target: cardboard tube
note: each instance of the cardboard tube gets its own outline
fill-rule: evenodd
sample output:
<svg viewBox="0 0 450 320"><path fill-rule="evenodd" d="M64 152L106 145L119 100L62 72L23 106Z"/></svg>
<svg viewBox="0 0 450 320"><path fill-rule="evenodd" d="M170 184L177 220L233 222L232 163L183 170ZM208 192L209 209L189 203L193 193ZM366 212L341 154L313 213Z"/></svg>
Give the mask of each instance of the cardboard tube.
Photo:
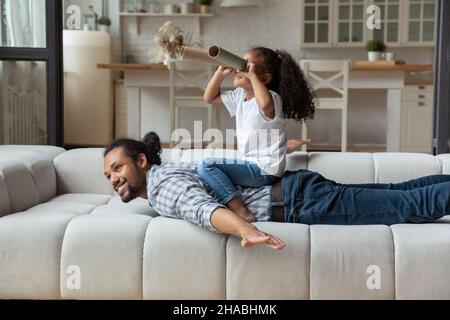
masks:
<svg viewBox="0 0 450 320"><path fill-rule="evenodd" d="M208 51L209 57L213 58L215 60L219 63L237 70L244 71L247 69L247 61L244 59L217 46L211 46Z"/></svg>
<svg viewBox="0 0 450 320"><path fill-rule="evenodd" d="M201 49L183 46L182 49L181 55L182 59L199 61L212 64L218 65L220 63L219 62L210 57L207 51Z"/></svg>

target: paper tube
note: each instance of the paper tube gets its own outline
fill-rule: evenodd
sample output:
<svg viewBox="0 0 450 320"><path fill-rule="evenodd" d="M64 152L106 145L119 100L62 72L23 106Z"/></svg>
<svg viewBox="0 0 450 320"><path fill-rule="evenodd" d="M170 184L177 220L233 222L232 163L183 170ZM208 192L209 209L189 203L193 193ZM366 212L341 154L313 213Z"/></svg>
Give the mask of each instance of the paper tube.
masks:
<svg viewBox="0 0 450 320"><path fill-rule="evenodd" d="M237 70L244 71L247 69L247 61L244 59L217 46L211 46L208 51L209 57L212 58L218 62L219 64L227 66Z"/></svg>
<svg viewBox="0 0 450 320"><path fill-rule="evenodd" d="M219 62L209 56L208 52L204 50L196 48L188 47L183 46L182 49L181 55L182 59L189 60L194 60L217 65L220 64Z"/></svg>

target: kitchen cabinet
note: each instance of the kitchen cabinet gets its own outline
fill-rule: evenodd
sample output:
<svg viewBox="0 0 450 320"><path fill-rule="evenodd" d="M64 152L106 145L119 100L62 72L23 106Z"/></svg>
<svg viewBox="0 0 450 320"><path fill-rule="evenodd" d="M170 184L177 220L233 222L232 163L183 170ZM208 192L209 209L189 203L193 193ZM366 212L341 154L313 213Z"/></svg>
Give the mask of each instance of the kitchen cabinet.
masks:
<svg viewBox="0 0 450 320"><path fill-rule="evenodd" d="M401 118L401 152L417 152L432 153L433 122L433 85L406 85L402 93Z"/></svg>
<svg viewBox="0 0 450 320"><path fill-rule="evenodd" d="M302 21L304 21L302 36L302 43L308 44L310 47L319 46L330 46L332 42L331 41L332 28L331 19L333 6L331 0L304 0L304 8Z"/></svg>
<svg viewBox="0 0 450 320"><path fill-rule="evenodd" d="M301 15L302 26L301 35L301 48L328 47L364 47L367 41L374 39L383 39L387 45L391 47L414 46L434 46L435 40L436 0L338 0L334 1L328 0L302 0L301 6L302 10ZM367 20L370 16L366 11L370 5L377 5L380 9L380 17L381 29L370 30L367 26Z"/></svg>
<svg viewBox="0 0 450 320"><path fill-rule="evenodd" d="M405 35L406 39L406 44L411 45L434 45L435 41L435 35L436 5L436 0L409 0L406 12L408 18L407 22Z"/></svg>
<svg viewBox="0 0 450 320"><path fill-rule="evenodd" d="M381 15L381 29L374 29L372 32L372 39L383 39L388 46L399 46L403 43L402 34L402 27L405 25L402 13L406 5L406 2L401 0L375 0L373 4L379 6Z"/></svg>
<svg viewBox="0 0 450 320"><path fill-rule="evenodd" d="M346 1L338 1L336 4L336 21L333 30L336 30L337 35L335 43L341 46L363 46L367 37L367 29L365 19L366 0L348 0Z"/></svg>

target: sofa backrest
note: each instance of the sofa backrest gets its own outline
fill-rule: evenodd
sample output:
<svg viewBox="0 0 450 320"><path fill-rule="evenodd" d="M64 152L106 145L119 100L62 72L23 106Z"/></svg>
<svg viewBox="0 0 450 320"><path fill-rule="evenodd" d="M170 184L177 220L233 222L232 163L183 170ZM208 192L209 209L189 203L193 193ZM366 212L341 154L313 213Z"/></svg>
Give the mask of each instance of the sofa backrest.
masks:
<svg viewBox="0 0 450 320"><path fill-rule="evenodd" d="M113 195L114 191L103 175L103 148L89 148L66 151L62 148L41 146L0 146L0 216L11 213L25 210L34 205L47 201L58 194L73 193L92 193ZM437 174L450 174L450 154L435 156L424 154L394 153L321 153L317 152L307 153L297 152L288 156L287 165L287 170L294 171L301 169L316 171L328 178L343 183L393 183L428 175ZM164 149L162 156L163 163L172 162L196 162L208 157L240 157L237 151L220 149L194 150Z"/></svg>
<svg viewBox="0 0 450 320"><path fill-rule="evenodd" d="M53 158L57 155L63 153L65 150L61 148L49 146L0 146L0 216L25 210L40 203L48 201L57 194L56 176L53 164Z"/></svg>
<svg viewBox="0 0 450 320"><path fill-rule="evenodd" d="M288 155L286 170L295 171L302 169L306 169L319 172L327 178L343 183L393 183L433 174L450 173L450 155L433 156L428 154L408 153L365 153L313 152L309 153L298 152ZM103 162L102 149L79 149L66 152L56 157L54 161L58 184L58 193L96 193L113 194L113 190L103 174ZM193 149L189 150L169 149L164 149L162 155L162 164L170 162L196 162L209 157L241 157L236 150L212 149Z"/></svg>
<svg viewBox="0 0 450 320"><path fill-rule="evenodd" d="M58 194L75 193L85 193L106 194L113 195L114 191L104 175L103 164L103 148L84 148L82 149L75 149L67 151L61 154L54 159L54 165L56 173L58 190Z"/></svg>

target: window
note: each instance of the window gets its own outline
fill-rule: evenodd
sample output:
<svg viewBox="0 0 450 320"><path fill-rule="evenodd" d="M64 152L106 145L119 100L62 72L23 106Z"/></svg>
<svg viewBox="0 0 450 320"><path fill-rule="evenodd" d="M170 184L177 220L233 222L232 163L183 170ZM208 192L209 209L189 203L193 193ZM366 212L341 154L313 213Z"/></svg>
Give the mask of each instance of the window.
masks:
<svg viewBox="0 0 450 320"><path fill-rule="evenodd" d="M62 77L62 4L59 0L0 0L0 127L0 144L41 144L62 145L62 132L61 128L63 111Z"/></svg>

